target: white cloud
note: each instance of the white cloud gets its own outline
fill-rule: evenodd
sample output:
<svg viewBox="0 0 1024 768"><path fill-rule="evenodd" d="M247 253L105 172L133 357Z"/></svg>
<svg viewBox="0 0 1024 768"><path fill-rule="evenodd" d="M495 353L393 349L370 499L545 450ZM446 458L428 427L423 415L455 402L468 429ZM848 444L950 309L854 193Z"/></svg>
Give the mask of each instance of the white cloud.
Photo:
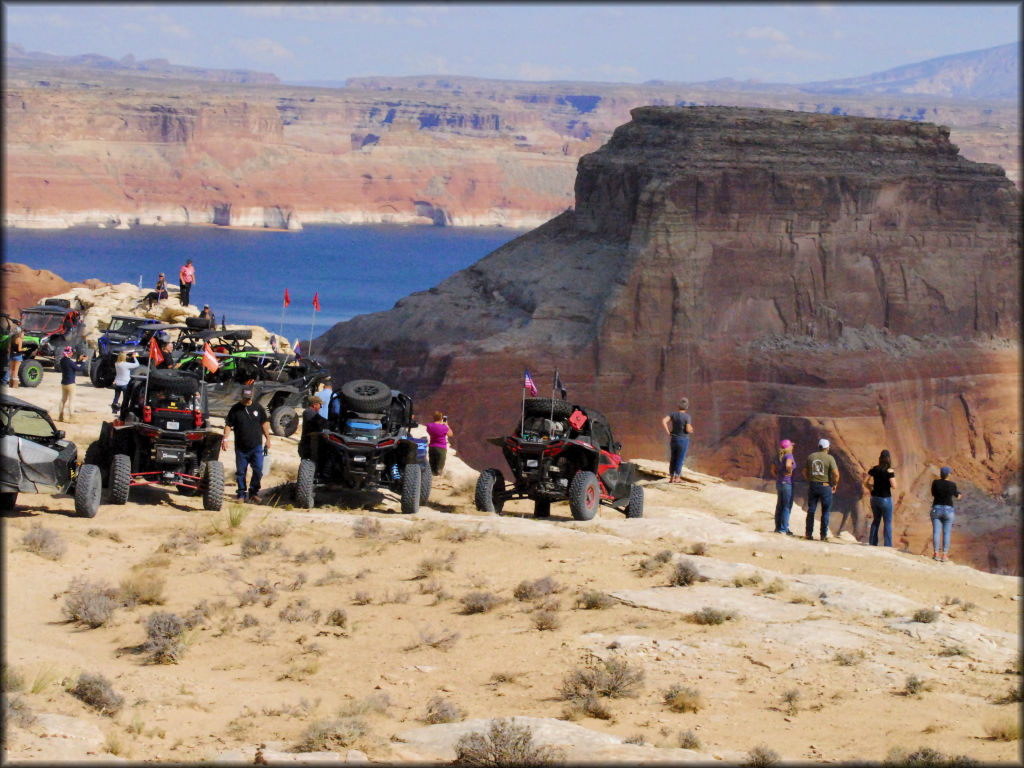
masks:
<svg viewBox="0 0 1024 768"><path fill-rule="evenodd" d="M230 41L230 45L237 51L246 56L259 59L266 58L279 60L295 58L294 54L284 46L277 42L268 38L243 39L235 38Z"/></svg>
<svg viewBox="0 0 1024 768"><path fill-rule="evenodd" d="M788 37L781 31L774 27L768 26L763 26L759 27L749 27L739 32L738 35L749 40L766 40L783 43L787 41Z"/></svg>

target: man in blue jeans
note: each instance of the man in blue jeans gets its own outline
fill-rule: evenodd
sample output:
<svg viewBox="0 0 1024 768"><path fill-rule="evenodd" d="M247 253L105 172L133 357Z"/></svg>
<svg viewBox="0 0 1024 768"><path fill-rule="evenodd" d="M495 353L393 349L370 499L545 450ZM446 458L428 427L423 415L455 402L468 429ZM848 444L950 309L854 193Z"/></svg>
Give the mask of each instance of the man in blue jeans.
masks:
<svg viewBox="0 0 1024 768"><path fill-rule="evenodd" d="M270 430L269 421L265 409L260 405L253 402L253 390L247 386L242 392L240 401L231 407L225 419L223 449L227 449L227 442L231 432L235 431L235 459L236 465L237 499L242 502L256 499L261 486L263 459L269 453L270 441ZM252 472L247 490L246 483L246 473L251 465Z"/></svg>
<svg viewBox="0 0 1024 768"><path fill-rule="evenodd" d="M829 536L829 518L833 497L839 481L839 472L835 460L829 453L830 441L822 437L818 443L818 451L809 455L805 462L802 473L804 478L809 482L805 531L805 539L813 540L814 516L819 500L821 505L820 539L825 542Z"/></svg>

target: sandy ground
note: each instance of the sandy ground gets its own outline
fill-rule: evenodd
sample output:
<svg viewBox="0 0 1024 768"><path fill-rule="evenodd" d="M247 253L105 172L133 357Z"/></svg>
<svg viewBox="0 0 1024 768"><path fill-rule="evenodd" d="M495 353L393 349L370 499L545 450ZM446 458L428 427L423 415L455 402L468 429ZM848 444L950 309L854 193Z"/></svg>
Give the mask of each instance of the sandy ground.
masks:
<svg viewBox="0 0 1024 768"><path fill-rule="evenodd" d="M559 745L569 761L676 762L742 761L757 746L773 750L786 762L883 761L894 748L929 748L986 762L1020 763L1019 704L1003 702L1019 680L1019 580L858 543L846 533L827 543L771 534L774 495L735 488L694 472L679 486L664 482L665 465L647 461L645 518L631 521L606 506L590 523L572 521L566 504L554 506L550 520L534 519L528 502L510 503L501 517L478 513L471 504L476 472L452 457L429 502L415 517L401 515L393 494L321 493L316 510L293 510L287 486L297 471L296 439L274 438L264 502L204 512L201 501L156 488L133 488L126 506L103 505L94 520L76 518L71 497L27 493L4 519L5 689L23 719L8 710L5 761L253 761L259 747L269 763L315 760L413 762L450 761L458 735L485 727L487 718L512 717L533 729L536 742ZM63 607L76 577L109 584L162 584L158 603L117 608L109 622L93 630L66 620ZM608 719L571 712L559 693L568 674L614 659L644 675L632 696L599 699ZM184 616L199 609L178 663L156 664L142 650L149 615L162 610ZM75 423L59 424L83 451L98 434L111 392L82 383ZM103 675L124 701L118 713L106 717L67 692L82 673ZM49 372L38 389L13 389L13 394L58 412L58 378ZM39 555L23 541L39 525L66 546L57 560ZM550 576L556 591L533 600L516 599L517 585ZM698 701L689 711L674 711L664 696L671 686L690 688ZM427 724L428 705L437 696L452 707L458 719L450 724ZM462 598L477 591L497 598L489 612L466 614ZM693 623L692 614L710 606L733 614L718 626ZM670 585L677 563L692 563L700 577L690 586ZM587 609L579 600L585 591L610 596L609 607ZM337 725L334 741L309 739L314 723ZM802 531L804 514L796 507L791 525ZM345 612L344 626L327 621L334 610ZM933 621L913 621L920 609L931 609ZM254 604L246 596L262 584L266 590ZM305 740L315 755L294 754ZM225 460L231 493L234 459Z"/></svg>

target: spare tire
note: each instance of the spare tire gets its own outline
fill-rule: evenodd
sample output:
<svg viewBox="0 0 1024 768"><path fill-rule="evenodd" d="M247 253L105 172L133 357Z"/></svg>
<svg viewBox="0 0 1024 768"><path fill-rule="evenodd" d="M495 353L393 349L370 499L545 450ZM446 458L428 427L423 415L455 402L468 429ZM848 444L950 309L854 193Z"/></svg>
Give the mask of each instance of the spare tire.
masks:
<svg viewBox="0 0 1024 768"><path fill-rule="evenodd" d="M297 429L299 425L299 417L294 408L285 405L281 405L273 409L270 415L270 422L271 430L276 436L290 437Z"/></svg>
<svg viewBox="0 0 1024 768"><path fill-rule="evenodd" d="M347 382L341 386L341 393L344 398L349 409L358 412L369 412L373 413L385 411L392 401L391 388L381 381L360 379Z"/></svg>
<svg viewBox="0 0 1024 768"><path fill-rule="evenodd" d="M524 405L524 412L526 416L542 416L550 418L553 410L553 418L560 419L569 417L572 413L574 409L574 405L566 400L543 398L526 398Z"/></svg>

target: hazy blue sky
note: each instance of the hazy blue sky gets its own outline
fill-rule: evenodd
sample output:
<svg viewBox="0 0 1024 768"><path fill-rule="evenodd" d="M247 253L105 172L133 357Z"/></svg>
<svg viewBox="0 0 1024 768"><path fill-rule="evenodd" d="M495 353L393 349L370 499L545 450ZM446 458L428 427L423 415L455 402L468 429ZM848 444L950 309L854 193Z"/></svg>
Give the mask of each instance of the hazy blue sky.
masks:
<svg viewBox="0 0 1024 768"><path fill-rule="evenodd" d="M312 4L208 4L204 3L66 4L4 2L4 39L34 51L65 55L95 53L118 59L130 53L138 59L163 58L177 64L270 71L286 81L341 80L352 76L454 74L504 79L639 82L655 79L695 82L727 77L775 82L800 82L860 76L927 59L1019 41L1021 3L946 3L870 4L861 3L655 4L576 3Z"/></svg>

